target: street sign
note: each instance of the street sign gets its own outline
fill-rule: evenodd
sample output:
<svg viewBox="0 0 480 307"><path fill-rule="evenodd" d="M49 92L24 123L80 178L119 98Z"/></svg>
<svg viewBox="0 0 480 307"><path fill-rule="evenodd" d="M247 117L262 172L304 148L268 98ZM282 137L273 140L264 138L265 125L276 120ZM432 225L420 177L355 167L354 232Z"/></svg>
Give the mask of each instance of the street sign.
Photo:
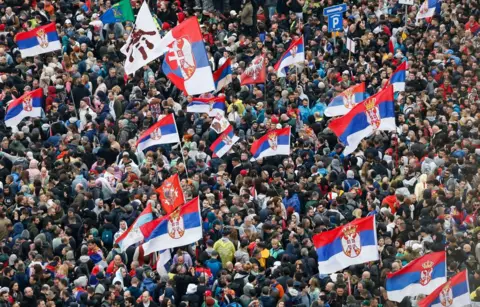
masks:
<svg viewBox="0 0 480 307"><path fill-rule="evenodd" d="M339 31L343 30L343 22L342 13L338 13L340 14L328 15L328 32L332 32Z"/></svg>
<svg viewBox="0 0 480 307"><path fill-rule="evenodd" d="M328 16L334 14L340 14L346 11L347 11L347 5L345 4L339 4L341 5L337 5L324 8L323 13L323 15Z"/></svg>
<svg viewBox="0 0 480 307"><path fill-rule="evenodd" d="M414 5L414 0L399 0L399 4L410 5Z"/></svg>

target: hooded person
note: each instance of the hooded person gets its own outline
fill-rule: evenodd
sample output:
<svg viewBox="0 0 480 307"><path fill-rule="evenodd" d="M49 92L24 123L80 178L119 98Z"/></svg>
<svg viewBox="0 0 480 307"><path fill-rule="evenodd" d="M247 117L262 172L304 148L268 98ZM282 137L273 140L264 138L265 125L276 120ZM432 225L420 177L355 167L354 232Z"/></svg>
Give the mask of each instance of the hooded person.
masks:
<svg viewBox="0 0 480 307"><path fill-rule="evenodd" d="M86 293L86 289L88 281L88 280L87 276L83 276L85 275L81 276L75 280L74 281L74 286L76 286L72 289L72 293L75 297L78 302L80 300L80 296L82 293Z"/></svg>
<svg viewBox="0 0 480 307"><path fill-rule="evenodd" d="M103 198L104 200L108 200L112 198L112 197L115 193L115 190L113 189L105 178L97 178L95 182L96 185L101 188L103 194Z"/></svg>
<svg viewBox="0 0 480 307"><path fill-rule="evenodd" d="M199 307L200 298L197 293L197 285L196 285L192 283L190 284L188 284L186 292L186 294L181 297L181 300L184 301L188 302L188 306L191 307Z"/></svg>
<svg viewBox="0 0 480 307"><path fill-rule="evenodd" d="M123 274L125 271L125 269L123 268L121 268L116 271L115 276L112 282L112 284L115 284L118 280L121 284L121 287L124 288L124 281Z"/></svg>
<svg viewBox="0 0 480 307"><path fill-rule="evenodd" d="M417 200L419 201L423 199L423 197L424 193L423 193L427 186L428 175L424 173L425 174L420 175L419 179L416 185L415 186L414 194L415 194Z"/></svg>

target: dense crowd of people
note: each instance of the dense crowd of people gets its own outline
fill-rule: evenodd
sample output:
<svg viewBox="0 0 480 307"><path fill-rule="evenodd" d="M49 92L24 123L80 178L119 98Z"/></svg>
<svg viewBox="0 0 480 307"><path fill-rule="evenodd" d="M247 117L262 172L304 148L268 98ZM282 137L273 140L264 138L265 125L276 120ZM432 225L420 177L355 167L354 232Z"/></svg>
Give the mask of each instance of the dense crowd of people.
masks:
<svg viewBox="0 0 480 307"><path fill-rule="evenodd" d="M63 306L268 307L415 306L415 299L407 298L399 304L388 300L384 278L423 254L446 249L448 277L467 267L472 301L480 301L480 221L476 212L480 207L480 115L478 111L480 100L480 7L478 1L441 1L434 18L417 20L418 1L406 8L397 1L346 1L349 10L344 14L343 32L328 34L323 8L339 3L321 0L202 0L148 1L163 35L193 14L198 19L213 72L230 57L234 71L232 82L223 90L229 106L226 115L240 141L222 158L214 157L209 147L218 136L207 114L186 113L187 97L170 82L161 70L162 57L128 77L123 70L124 56L119 52L134 25L130 22L103 25L99 18L115 1L92 0L88 11L80 1L48 0L0 0L0 116L3 120L9 101L39 87L44 91L42 118L28 118L12 129L0 123L0 261L2 265L0 281L0 307ZM145 255L137 244L123 252L114 242L150 203L158 217L164 214L155 189L174 173L179 175L186 200L200 196L203 224L203 240L171 251L172 259L164 266L157 266L157 254ZM356 83L365 82L369 96L379 91L399 64L409 61L405 92L395 93L396 132L378 132L363 141L353 154L342 155L344 147L330 129L324 111L331 99ZM363 217L376 215L379 261L352 266L337 274L326 275L318 271L317 254L311 236ZM54 21L63 46L60 51L23 59L16 45L14 35ZM174 113L181 144L162 145L139 152L136 148L137 137L164 115ZM251 161L250 145L269 130L291 126L291 154ZM290 70L286 78L278 78L273 67L293 39L304 37L306 58L303 67ZM238 78L247 65L260 53L267 59L267 83L242 87ZM355 54L346 49L346 36L357 43ZM132 1L135 15L142 1Z"/></svg>

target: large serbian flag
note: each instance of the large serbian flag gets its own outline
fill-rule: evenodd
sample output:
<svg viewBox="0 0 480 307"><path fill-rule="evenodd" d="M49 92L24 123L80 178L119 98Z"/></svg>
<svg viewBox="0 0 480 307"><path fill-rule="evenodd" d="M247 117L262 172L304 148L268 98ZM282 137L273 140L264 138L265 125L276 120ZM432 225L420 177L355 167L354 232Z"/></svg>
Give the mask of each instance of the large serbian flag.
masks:
<svg viewBox="0 0 480 307"><path fill-rule="evenodd" d="M418 307L455 307L470 306L471 302L469 287L468 276L467 270L464 270L454 276L449 280L445 283L441 285L437 288L429 295L422 300L418 302Z"/></svg>
<svg viewBox="0 0 480 307"><path fill-rule="evenodd" d="M318 266L320 274L329 274L337 272L352 265L362 264L367 262L379 260L379 255L377 247L377 239L375 221L375 216L371 216L365 218L357 219L352 222L329 231L320 233L313 236L313 242L317 252L318 258Z"/></svg>
<svg viewBox="0 0 480 307"><path fill-rule="evenodd" d="M175 120L173 113L164 117L144 132L139 138L137 142L137 146L138 150L143 150L152 146L164 144L176 143L180 143L180 140L176 125Z"/></svg>
<svg viewBox="0 0 480 307"><path fill-rule="evenodd" d="M303 64L305 60L304 43L303 36L298 39L292 42L289 47L280 58L274 67L277 72L277 77L286 77L286 69L292 65Z"/></svg>
<svg viewBox="0 0 480 307"><path fill-rule="evenodd" d="M226 154L239 139L239 137L234 134L233 128L230 124L227 129L214 141L210 147L210 149L213 153L213 156L221 158L224 154Z"/></svg>
<svg viewBox="0 0 480 307"><path fill-rule="evenodd" d="M386 288L389 300L398 302L402 301L404 297L411 296L416 296L420 294L429 294L435 290L440 285L446 282L447 273L446 270L446 254L444 250L440 252L430 253L423 256L412 261L401 269L387 275Z"/></svg>
<svg viewBox="0 0 480 307"><path fill-rule="evenodd" d="M30 31L25 32L21 32L16 35L14 39L20 51L23 58L35 56L41 54L55 51L61 49L61 45L56 28L55 22L44 26L37 27Z"/></svg>
<svg viewBox="0 0 480 307"><path fill-rule="evenodd" d="M38 89L26 93L20 97L16 99L11 101L8 106L5 117L5 125L8 127L14 127L20 123L24 118L29 117L36 118L41 116L42 111L42 107L43 89Z"/></svg>
<svg viewBox="0 0 480 307"><path fill-rule="evenodd" d="M155 190L158 194L163 208L167 214L171 213L173 211L184 203L184 197L183 192L181 188L180 181L178 174L174 174L174 175L165 180L160 187Z"/></svg>
<svg viewBox="0 0 480 307"><path fill-rule="evenodd" d="M142 245L144 250L145 256L153 252L191 244L201 239L202 239L202 223L201 219L199 197L197 196L196 198L178 208L171 213L146 224L141 227L141 230L145 238L145 243Z"/></svg>
<svg viewBox="0 0 480 307"><path fill-rule="evenodd" d="M215 86L210 64L208 59L198 21L196 17L191 17L175 27L162 38L160 45L166 52L162 67L164 73L172 82L177 88L189 95L195 95L213 91L215 90Z"/></svg>
<svg viewBox="0 0 480 307"><path fill-rule="evenodd" d="M355 151L355 150L363 139L370 136L377 131L396 131L393 86L389 86L355 106L345 115L330 122L329 127L346 147L343 154L347 155Z"/></svg>
<svg viewBox="0 0 480 307"><path fill-rule="evenodd" d="M250 150L253 160L257 160L264 157L282 155L290 155L290 134L291 128L287 127L285 128L272 130L268 132L263 136L254 142L251 147Z"/></svg>

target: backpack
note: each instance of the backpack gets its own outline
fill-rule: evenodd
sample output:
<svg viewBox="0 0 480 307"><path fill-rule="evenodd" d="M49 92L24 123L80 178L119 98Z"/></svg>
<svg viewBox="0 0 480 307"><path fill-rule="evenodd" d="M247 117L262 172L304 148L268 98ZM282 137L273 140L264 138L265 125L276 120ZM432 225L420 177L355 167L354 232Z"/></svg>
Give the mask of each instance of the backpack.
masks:
<svg viewBox="0 0 480 307"><path fill-rule="evenodd" d="M16 257L22 258L23 256L22 245L24 241L19 239L18 238L15 242L15 243L12 248L12 254L14 254L18 256Z"/></svg>
<svg viewBox="0 0 480 307"><path fill-rule="evenodd" d="M302 306L302 300L300 295L293 297L287 292L286 292L284 296L286 298L285 302L285 306L288 307Z"/></svg>
<svg viewBox="0 0 480 307"><path fill-rule="evenodd" d="M109 246L113 245L113 233L111 229L104 229L102 233L102 234L101 238L104 244Z"/></svg>

